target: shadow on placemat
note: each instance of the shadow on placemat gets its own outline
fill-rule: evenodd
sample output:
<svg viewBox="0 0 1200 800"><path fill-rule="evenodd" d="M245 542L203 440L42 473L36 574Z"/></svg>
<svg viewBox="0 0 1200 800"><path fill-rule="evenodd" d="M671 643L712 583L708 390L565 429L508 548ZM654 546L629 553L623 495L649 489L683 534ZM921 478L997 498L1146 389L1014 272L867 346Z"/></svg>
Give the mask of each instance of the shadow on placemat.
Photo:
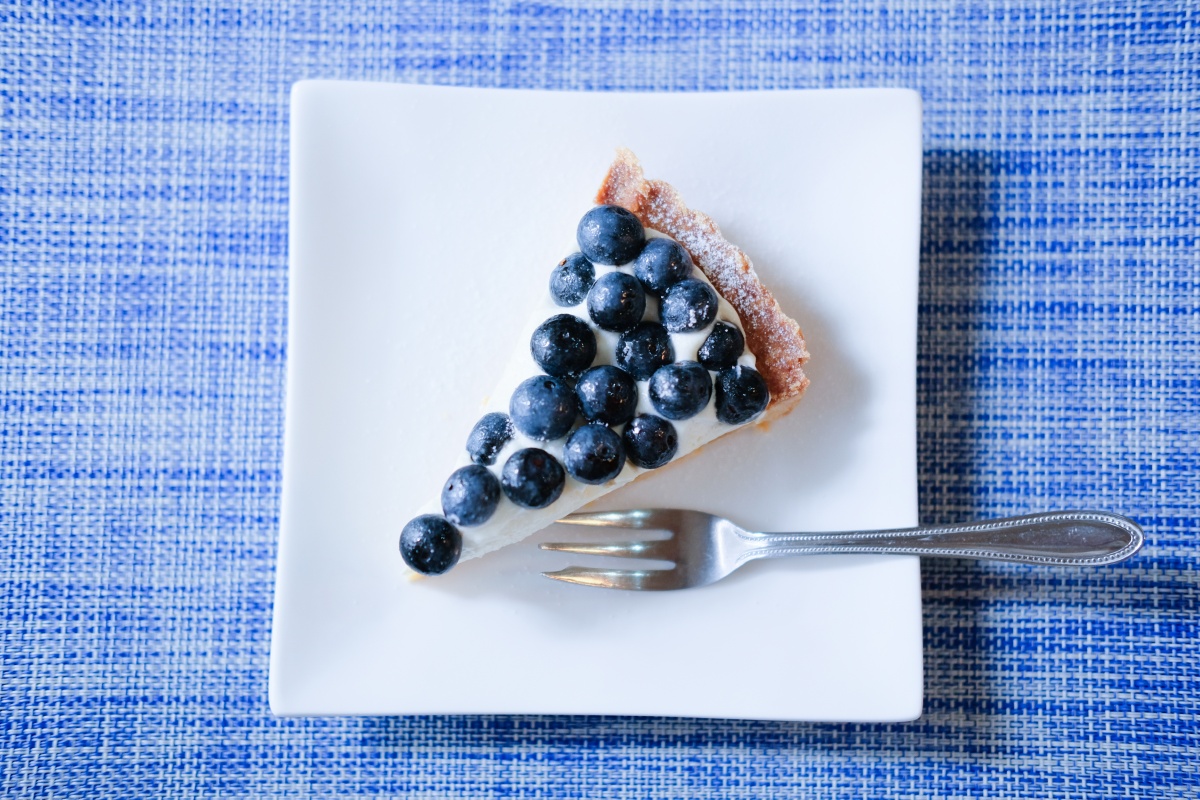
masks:
<svg viewBox="0 0 1200 800"><path fill-rule="evenodd" d="M980 501L977 455L978 399L976 361L980 344L980 312L988 286L987 257L996 251L999 208L996 156L981 150L929 150L924 153L917 373L918 390L918 478L921 521L926 524L957 522L988 516ZM978 594L984 566L977 562L927 559L922 564L925 650L925 716L947 716L966 723L966 717L975 717L969 728L987 724L991 716L981 713L992 695L979 616L985 599Z"/></svg>

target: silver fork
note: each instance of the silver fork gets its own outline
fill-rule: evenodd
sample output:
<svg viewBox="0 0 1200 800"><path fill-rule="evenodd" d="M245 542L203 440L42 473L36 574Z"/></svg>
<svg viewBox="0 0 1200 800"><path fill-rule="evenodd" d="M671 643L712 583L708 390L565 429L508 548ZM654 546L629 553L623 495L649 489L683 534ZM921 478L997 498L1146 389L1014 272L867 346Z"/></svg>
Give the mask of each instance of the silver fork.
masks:
<svg viewBox="0 0 1200 800"><path fill-rule="evenodd" d="M559 521L564 524L666 531L672 535L664 539L607 543L542 543L540 549L596 556L623 557L670 561L675 565L668 569L605 569L573 567L542 574L551 579L604 588L635 590L675 590L711 584L755 559L818 554L893 554L993 560L1038 564L1094 566L1118 563L1137 552L1145 539L1141 527L1126 517L1094 511L1065 511L996 519L974 523L888 530L833 533L750 533L726 519L698 511L670 509L641 509L637 510L573 514Z"/></svg>

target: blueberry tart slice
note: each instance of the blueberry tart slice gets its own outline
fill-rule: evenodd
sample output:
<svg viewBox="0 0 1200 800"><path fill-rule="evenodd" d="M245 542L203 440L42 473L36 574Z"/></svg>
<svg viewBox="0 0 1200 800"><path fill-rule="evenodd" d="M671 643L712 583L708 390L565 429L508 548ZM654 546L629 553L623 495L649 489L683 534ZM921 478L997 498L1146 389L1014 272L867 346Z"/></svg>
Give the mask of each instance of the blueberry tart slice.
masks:
<svg viewBox="0 0 1200 800"><path fill-rule="evenodd" d="M425 575L443 574L457 563L520 540L645 473L665 467L728 432L788 413L809 384L802 367L808 356L799 325L784 314L740 249L726 240L710 217L688 208L668 183L646 180L636 156L622 148L604 180L593 207L579 221L573 246L558 265L548 265L546 288L491 401L471 427L464 424L464 445L457 467L449 475L440 494L417 512L400 534L400 553L409 568Z"/></svg>

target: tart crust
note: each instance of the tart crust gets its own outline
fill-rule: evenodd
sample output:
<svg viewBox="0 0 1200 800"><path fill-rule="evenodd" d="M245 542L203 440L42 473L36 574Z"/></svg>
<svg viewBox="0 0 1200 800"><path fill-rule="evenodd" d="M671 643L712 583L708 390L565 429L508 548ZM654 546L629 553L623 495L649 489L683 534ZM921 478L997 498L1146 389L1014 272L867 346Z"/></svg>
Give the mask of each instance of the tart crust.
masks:
<svg viewBox="0 0 1200 800"><path fill-rule="evenodd" d="M772 294L760 281L749 259L741 249L726 240L713 220L704 213L690 209L671 185L663 181L645 179L642 167L636 156L626 148L619 149L596 197L596 203L620 205L636 215L645 226L670 236L682 245L718 291L737 311L745 332L747 347L756 356L756 367L766 380L771 397L767 410L760 422L768 422L785 414L794 407L809 384L803 366L809 355L799 325L785 314Z"/></svg>

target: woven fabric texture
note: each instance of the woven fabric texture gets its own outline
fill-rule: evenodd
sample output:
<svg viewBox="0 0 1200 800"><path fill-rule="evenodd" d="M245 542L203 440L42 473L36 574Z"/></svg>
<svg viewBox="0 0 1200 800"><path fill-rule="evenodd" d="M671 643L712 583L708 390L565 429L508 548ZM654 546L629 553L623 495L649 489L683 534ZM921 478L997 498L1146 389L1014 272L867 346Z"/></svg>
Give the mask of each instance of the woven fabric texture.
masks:
<svg viewBox="0 0 1200 800"><path fill-rule="evenodd" d="M416 797L1200 797L1200 464L1200 288L1197 252L1200 199L1200 10L1195 3L850 2L368 3L327 1L270 4L2 3L0 15L0 796L19 797L411 796ZM895 86L918 88L925 101L925 184L919 360L920 513L928 523L1074 506L1120 510L1145 524L1149 542L1137 560L1110 569L1077 570L950 562L924 565L927 701L921 721L890 726L615 718L475 717L274 720L266 704L267 665L279 504L285 367L288 95L293 80L314 77L560 89L699 90Z"/></svg>

